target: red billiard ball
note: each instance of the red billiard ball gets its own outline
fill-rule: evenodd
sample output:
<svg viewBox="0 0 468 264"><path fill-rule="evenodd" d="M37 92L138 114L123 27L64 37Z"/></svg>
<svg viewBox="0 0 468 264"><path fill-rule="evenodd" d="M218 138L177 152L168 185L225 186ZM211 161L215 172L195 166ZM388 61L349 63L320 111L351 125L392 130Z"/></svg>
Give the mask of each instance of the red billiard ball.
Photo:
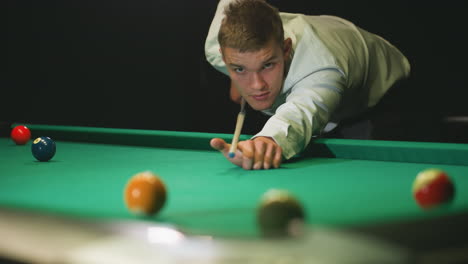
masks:
<svg viewBox="0 0 468 264"><path fill-rule="evenodd" d="M27 143L31 138L31 133L29 129L25 126L21 125L18 125L13 128L10 135L12 140L18 145L23 145Z"/></svg>
<svg viewBox="0 0 468 264"><path fill-rule="evenodd" d="M301 236L304 230L305 213L301 204L291 193L286 190L278 189L271 189L263 194L257 212L257 223L262 236L269 238L294 237Z"/></svg>
<svg viewBox="0 0 468 264"><path fill-rule="evenodd" d="M124 194L124 200L127 207L132 213L139 215L145 215L147 216L156 214L162 209L166 201L167 193L164 183L157 175L149 171L141 172L134 175L130 178L125 187Z"/></svg>
<svg viewBox="0 0 468 264"><path fill-rule="evenodd" d="M454 185L447 173L442 170L438 169L427 169L420 172L416 177L414 181L412 190L414 198L420 207L424 209L428 209L442 204L447 203L453 200L455 190Z"/></svg>

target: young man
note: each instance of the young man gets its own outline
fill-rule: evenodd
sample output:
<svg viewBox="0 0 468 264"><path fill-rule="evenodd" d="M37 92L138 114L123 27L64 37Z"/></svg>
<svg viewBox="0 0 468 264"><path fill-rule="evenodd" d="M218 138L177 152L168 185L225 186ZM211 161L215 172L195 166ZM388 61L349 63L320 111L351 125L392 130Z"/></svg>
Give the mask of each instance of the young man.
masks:
<svg viewBox="0 0 468 264"><path fill-rule="evenodd" d="M208 62L231 79L231 100L238 102L243 98L252 108L271 116L261 131L250 140L239 142L236 156L230 159L228 155L230 145L221 139L212 139L211 146L220 151L233 163L246 169L263 169L278 168L283 159L289 159L304 150L314 136L318 136L340 121L357 116L377 104L384 94L397 82L408 77L410 70L409 62L398 49L382 38L366 31L343 19L331 16L308 16L300 14L281 13L263 0L220 0L205 43L205 51Z"/></svg>

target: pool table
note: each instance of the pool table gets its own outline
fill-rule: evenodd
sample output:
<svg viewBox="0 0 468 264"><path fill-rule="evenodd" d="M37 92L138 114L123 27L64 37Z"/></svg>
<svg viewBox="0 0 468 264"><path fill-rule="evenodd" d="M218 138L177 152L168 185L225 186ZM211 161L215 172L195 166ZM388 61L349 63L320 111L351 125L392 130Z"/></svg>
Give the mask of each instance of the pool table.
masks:
<svg viewBox="0 0 468 264"><path fill-rule="evenodd" d="M203 245L205 240L224 241L244 254L256 246L271 247L270 254L283 250L302 250L310 261L314 254L325 254L320 241L335 238L342 242L354 234L347 250L336 245L329 257L321 256L322 263L332 263L341 251L344 260L351 260L347 254L365 238L374 242L365 244L363 251L368 258L377 243L387 246L386 257L400 255L398 259L391 263L433 263L428 260L441 260L445 263L460 263L468 259L465 253L468 248L468 144L332 139L317 139L301 154L282 164L281 168L272 170L244 170L231 164L218 152L210 149L209 140L216 136L230 141L232 135L210 133L27 124L34 137L48 136L56 141L57 153L49 162L37 162L31 154L31 141L25 145L17 145L8 137L0 137L0 256L32 263L36 260L60 258L53 248L67 247L76 249L79 240L82 245L90 245L89 241L109 234L123 234L126 226L141 227L151 225L166 227ZM306 224L303 232L308 234L310 241L293 244L272 245L267 243L286 243L267 241L261 237L255 218L262 194L273 188L288 190L300 201L306 213ZM124 187L131 176L141 171L152 171L161 177L167 187L168 198L164 207L158 214L146 217L133 214L127 210L123 198ZM438 168L446 171L455 184L455 196L452 202L430 210L421 209L412 197L412 184L418 172L428 168ZM110 255L116 256L124 251L121 244ZM308 263L304 258L286 263ZM98 253L85 255L89 258L98 258ZM201 247L195 252L210 251ZM131 263L140 263L134 258Z"/></svg>

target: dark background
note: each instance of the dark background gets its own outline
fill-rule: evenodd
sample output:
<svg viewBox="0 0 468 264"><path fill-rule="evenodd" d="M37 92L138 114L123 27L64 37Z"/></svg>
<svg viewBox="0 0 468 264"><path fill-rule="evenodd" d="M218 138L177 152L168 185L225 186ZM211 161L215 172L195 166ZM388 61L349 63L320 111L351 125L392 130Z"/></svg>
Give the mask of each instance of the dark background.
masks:
<svg viewBox="0 0 468 264"><path fill-rule="evenodd" d="M218 0L193 1L143 0L108 0L26 1L8 0L1 3L2 20L1 33L0 120L4 125L14 122L147 129L233 133L238 106L228 100L228 78L214 70L205 60L203 46ZM350 20L360 27L380 35L399 47L412 63L412 77L394 104L400 110L390 114L393 119L405 121L388 133L388 139L430 141L465 142L468 135L466 123L446 123L445 118L452 116L468 116L466 64L468 58L465 21L467 9L462 7L462 1L434 2L321 0L313 1L271 0L270 2L284 12L337 15ZM243 133L252 134L256 132L267 119L260 114L249 111Z"/></svg>

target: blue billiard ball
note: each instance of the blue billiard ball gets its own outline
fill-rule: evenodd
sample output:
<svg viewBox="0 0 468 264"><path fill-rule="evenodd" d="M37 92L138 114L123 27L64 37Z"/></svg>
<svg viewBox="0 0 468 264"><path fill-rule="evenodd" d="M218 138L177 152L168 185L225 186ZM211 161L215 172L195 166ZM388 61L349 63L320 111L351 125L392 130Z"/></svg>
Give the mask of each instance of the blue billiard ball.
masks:
<svg viewBox="0 0 468 264"><path fill-rule="evenodd" d="M54 141L51 138L47 137L38 137L33 141L32 148L32 153L35 158L39 161L48 161L55 155L56 149L56 145Z"/></svg>

